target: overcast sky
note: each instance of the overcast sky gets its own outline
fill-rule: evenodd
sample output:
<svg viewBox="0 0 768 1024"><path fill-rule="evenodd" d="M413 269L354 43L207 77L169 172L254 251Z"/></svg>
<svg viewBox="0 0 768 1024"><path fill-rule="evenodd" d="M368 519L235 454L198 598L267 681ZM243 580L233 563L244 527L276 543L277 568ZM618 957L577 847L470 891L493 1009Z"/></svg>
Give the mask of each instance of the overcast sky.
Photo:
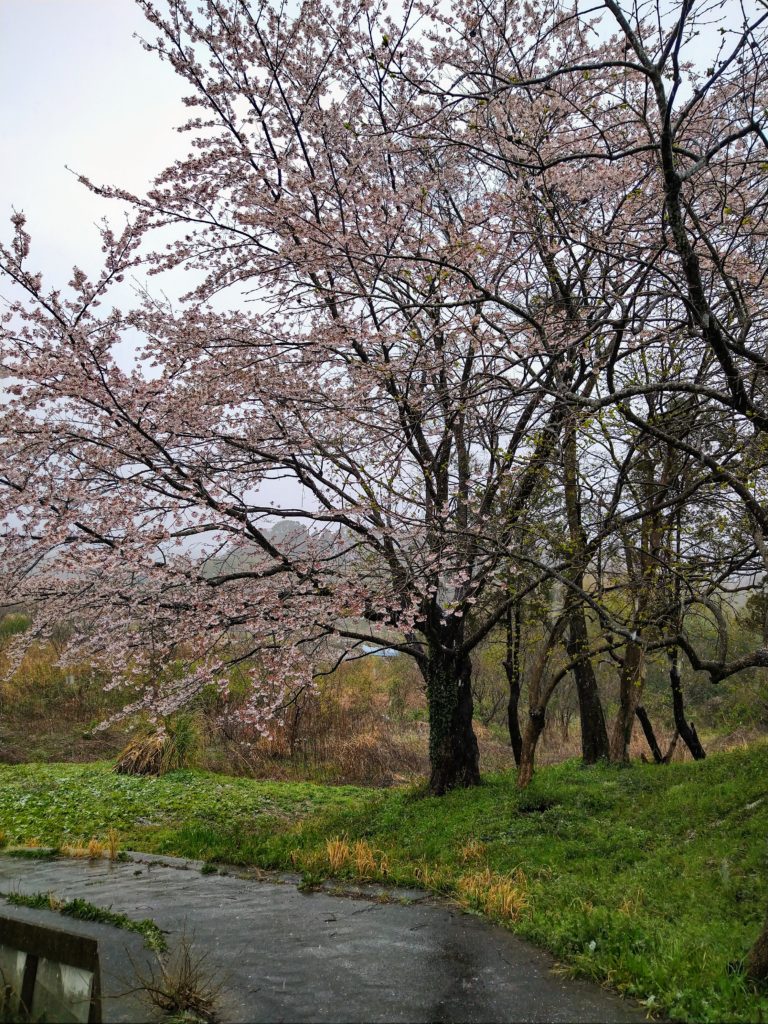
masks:
<svg viewBox="0 0 768 1024"><path fill-rule="evenodd" d="M89 270L98 267L99 243L92 225L104 215L117 216L117 208L89 194L66 169L67 165L95 180L140 190L168 161L186 150L186 140L172 131L186 114L179 101L184 87L169 68L143 50L133 33L143 33L146 23L132 0L0 0L0 233L7 240L12 207L26 212L33 239L33 264L59 281L75 262Z"/></svg>
<svg viewBox="0 0 768 1024"><path fill-rule="evenodd" d="M92 224L106 214L116 218L118 208L89 194L65 168L71 167L95 180L139 191L173 158L186 152L188 139L172 131L187 113L180 102L185 87L171 69L143 50L133 34L145 32L146 23L133 0L0 0L0 236L8 238L11 207L25 211L33 236L33 264L61 285L75 261L88 271L99 266L99 244ZM718 34L704 32L695 45L698 57L711 59ZM726 22L738 23L738 3L729 0ZM755 8L755 0L746 0L747 8Z"/></svg>

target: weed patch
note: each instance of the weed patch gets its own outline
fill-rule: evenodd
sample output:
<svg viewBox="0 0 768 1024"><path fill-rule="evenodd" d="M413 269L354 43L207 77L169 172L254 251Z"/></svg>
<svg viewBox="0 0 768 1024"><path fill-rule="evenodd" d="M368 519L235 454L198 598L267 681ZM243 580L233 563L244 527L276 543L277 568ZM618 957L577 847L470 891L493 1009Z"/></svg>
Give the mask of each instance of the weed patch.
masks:
<svg viewBox="0 0 768 1024"><path fill-rule="evenodd" d="M214 1010L217 997L223 984L213 977L207 967L207 953L196 953L190 940L184 935L178 949L168 958L161 958L149 974L137 973L138 984L152 1006L161 1012L165 1021L212 1023L216 1020Z"/></svg>

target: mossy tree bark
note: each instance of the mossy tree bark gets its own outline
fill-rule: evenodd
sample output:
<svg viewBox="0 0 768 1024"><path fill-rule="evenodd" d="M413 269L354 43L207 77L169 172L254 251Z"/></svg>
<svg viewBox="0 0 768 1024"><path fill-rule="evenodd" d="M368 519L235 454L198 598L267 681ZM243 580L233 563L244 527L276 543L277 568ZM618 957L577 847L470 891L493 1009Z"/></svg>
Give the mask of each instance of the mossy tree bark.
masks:
<svg viewBox="0 0 768 1024"><path fill-rule="evenodd" d="M442 795L453 789L470 787L480 784L479 750L472 723L473 703L471 684L471 661L469 655L432 645L425 672L430 726L429 748L431 771L429 789L433 795Z"/></svg>

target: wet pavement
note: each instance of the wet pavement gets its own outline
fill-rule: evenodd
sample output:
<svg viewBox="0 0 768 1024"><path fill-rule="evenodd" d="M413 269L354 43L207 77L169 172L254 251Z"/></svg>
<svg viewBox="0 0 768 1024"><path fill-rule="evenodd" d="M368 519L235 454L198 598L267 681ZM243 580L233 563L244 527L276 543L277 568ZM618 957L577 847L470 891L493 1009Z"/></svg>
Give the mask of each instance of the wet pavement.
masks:
<svg viewBox="0 0 768 1024"><path fill-rule="evenodd" d="M491 1022L641 1022L647 1018L641 1008L586 982L570 980L553 971L553 959L520 939L448 904L434 904L420 891L357 888L345 897L327 891L301 892L287 875L279 881L203 874L198 863L146 858L125 862L58 860L42 861L0 857L0 892L50 892L63 899L79 897L138 919L150 917L165 931L172 950L185 935L196 953L206 953L205 972L222 987L217 998L217 1017L224 1022L334 1021ZM138 957L137 936L101 925L85 925L47 911L23 911L36 920L49 919L52 927L77 927L109 940L105 985L113 994L126 989L126 975ZM105 1020L137 1020L134 997L105 1001Z"/></svg>

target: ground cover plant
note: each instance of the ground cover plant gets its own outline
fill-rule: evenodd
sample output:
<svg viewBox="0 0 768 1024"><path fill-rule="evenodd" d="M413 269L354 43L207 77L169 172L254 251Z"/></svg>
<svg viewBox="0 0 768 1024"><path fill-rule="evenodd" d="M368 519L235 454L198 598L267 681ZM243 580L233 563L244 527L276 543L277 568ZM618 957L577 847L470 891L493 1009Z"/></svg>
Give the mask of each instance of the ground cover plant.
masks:
<svg viewBox="0 0 768 1024"><path fill-rule="evenodd" d="M0 825L11 845L31 839L57 845L78 836L104 835L110 826L119 830L123 846L226 863L295 870L311 885L326 876L421 885L449 896L546 947L575 972L610 985L676 1021L763 1020L768 1013L768 993L745 979L742 961L759 930L768 896L766 837L768 833L768 745L763 743L689 763L583 767L574 761L542 769L523 793L510 773L490 776L482 787L433 799L414 787L373 790L235 779L197 772L177 772L158 779L116 776L107 765L33 765L0 767Z"/></svg>
<svg viewBox="0 0 768 1024"><path fill-rule="evenodd" d="M275 783L227 777L199 771L181 771L162 776L127 776L114 773L112 763L80 764L24 764L0 767L0 826L9 844L31 839L44 845L107 837L111 828L119 834L121 847L156 851L183 829L210 828L215 834L269 832L300 819L318 809L333 807L362 792L352 787L315 785L307 783Z"/></svg>

